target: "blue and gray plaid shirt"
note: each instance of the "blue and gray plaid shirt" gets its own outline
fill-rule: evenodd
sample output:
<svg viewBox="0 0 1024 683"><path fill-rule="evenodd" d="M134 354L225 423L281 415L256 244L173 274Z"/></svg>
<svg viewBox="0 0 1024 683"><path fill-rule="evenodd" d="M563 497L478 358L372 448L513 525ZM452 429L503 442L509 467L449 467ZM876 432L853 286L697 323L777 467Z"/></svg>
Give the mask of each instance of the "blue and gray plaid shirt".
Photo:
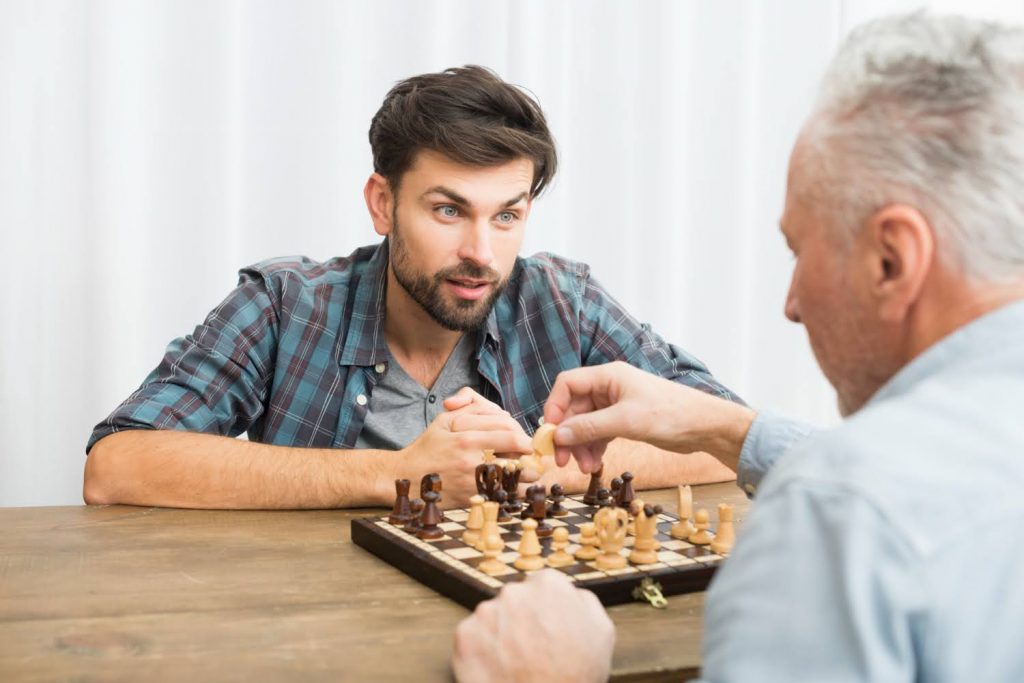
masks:
<svg viewBox="0 0 1024 683"><path fill-rule="evenodd" d="M241 270L239 286L190 335L171 342L161 363L132 395L94 429L86 449L110 433L127 429L175 429L235 436L247 431L251 440L275 445L353 448L363 425L372 393L389 359L384 333L387 241L320 264L304 258L272 259ZM531 434L536 428L555 377L563 370L621 360L658 375L733 400L739 399L714 379L703 364L632 318L589 274L588 266L547 254L517 259L512 276L485 323L475 355L485 397L504 407Z"/></svg>

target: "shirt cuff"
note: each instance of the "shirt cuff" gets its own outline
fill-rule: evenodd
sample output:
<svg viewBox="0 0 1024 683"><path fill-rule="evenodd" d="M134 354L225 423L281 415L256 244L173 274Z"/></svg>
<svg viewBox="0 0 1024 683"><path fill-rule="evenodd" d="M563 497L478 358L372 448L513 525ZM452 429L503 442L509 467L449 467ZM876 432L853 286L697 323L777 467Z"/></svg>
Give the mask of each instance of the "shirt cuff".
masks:
<svg viewBox="0 0 1024 683"><path fill-rule="evenodd" d="M814 427L809 424L783 416L772 411L765 410L758 413L751 425L740 452L737 483L750 497L755 494L762 478L772 467L778 459L796 443L801 441L814 431Z"/></svg>

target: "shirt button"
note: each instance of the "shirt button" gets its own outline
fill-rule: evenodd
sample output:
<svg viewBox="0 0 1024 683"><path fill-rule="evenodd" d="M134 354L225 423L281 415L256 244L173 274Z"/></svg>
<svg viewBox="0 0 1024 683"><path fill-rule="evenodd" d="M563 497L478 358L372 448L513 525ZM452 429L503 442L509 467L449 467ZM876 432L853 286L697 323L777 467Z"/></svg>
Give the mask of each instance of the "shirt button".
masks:
<svg viewBox="0 0 1024 683"><path fill-rule="evenodd" d="M432 404L436 403L436 396L432 394L428 396L428 402Z"/></svg>
<svg viewBox="0 0 1024 683"><path fill-rule="evenodd" d="M748 494L753 495L756 493L756 488L754 484L753 483L749 483L744 486L744 489Z"/></svg>
<svg viewBox="0 0 1024 683"><path fill-rule="evenodd" d="M363 394L359 394L356 398L356 403L360 406L365 406L367 403L367 397Z"/></svg>
<svg viewBox="0 0 1024 683"><path fill-rule="evenodd" d="M379 363L375 365L375 371L379 374L383 374L386 368L386 367L385 363Z"/></svg>

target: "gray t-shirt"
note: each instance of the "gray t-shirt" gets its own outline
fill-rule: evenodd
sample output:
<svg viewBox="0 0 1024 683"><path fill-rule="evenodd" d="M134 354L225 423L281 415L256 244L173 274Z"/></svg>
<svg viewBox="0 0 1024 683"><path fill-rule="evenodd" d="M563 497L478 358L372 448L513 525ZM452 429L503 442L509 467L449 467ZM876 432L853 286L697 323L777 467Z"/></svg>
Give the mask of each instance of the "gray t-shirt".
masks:
<svg viewBox="0 0 1024 683"><path fill-rule="evenodd" d="M473 357L476 346L476 335L468 332L460 340L447 360L433 387L428 390L407 374L400 364L390 356L382 378L373 389L364 423L355 446L360 449L376 449L399 450L415 440L444 408L442 402L466 385L479 392L480 378Z"/></svg>

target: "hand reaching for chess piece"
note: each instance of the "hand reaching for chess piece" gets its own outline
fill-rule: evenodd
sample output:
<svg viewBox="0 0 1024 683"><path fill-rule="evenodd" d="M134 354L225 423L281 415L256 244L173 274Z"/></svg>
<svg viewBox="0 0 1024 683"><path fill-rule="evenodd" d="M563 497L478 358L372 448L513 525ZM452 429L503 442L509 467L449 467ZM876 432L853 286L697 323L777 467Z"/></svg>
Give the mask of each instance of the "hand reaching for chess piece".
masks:
<svg viewBox="0 0 1024 683"><path fill-rule="evenodd" d="M615 639L614 626L594 593L574 587L569 579L558 571L547 569L531 574L524 582L507 584L496 598L480 603L472 615L463 620L456 629L452 664L456 680L487 683L502 681L559 681L602 682L608 679Z"/></svg>

